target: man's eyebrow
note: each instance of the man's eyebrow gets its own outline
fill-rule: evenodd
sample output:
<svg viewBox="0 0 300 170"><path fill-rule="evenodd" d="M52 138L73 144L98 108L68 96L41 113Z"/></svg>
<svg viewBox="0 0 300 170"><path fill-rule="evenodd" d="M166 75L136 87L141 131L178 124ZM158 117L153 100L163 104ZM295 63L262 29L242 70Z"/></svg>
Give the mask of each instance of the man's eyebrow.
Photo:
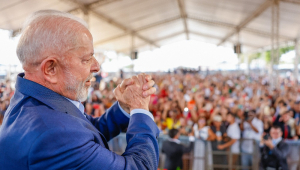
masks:
<svg viewBox="0 0 300 170"><path fill-rule="evenodd" d="M85 55L81 57L85 57L89 56L89 57L94 55L94 52L90 52L92 53L85 54Z"/></svg>

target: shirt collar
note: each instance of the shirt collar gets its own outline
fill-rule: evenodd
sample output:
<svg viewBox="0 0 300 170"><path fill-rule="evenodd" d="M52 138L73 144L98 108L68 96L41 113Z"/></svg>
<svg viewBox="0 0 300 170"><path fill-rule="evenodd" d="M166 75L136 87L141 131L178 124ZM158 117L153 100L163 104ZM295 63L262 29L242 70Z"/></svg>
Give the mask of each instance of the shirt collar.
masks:
<svg viewBox="0 0 300 170"><path fill-rule="evenodd" d="M274 146L277 146L278 144L282 139L282 137L281 137L277 139L272 139L272 142Z"/></svg>
<svg viewBox="0 0 300 170"><path fill-rule="evenodd" d="M83 115L84 113L84 107L81 102L73 100L71 100L71 99L64 97L68 100L78 108Z"/></svg>
<svg viewBox="0 0 300 170"><path fill-rule="evenodd" d="M176 139L174 139L170 138L169 141L174 142L178 144L180 144L180 140Z"/></svg>

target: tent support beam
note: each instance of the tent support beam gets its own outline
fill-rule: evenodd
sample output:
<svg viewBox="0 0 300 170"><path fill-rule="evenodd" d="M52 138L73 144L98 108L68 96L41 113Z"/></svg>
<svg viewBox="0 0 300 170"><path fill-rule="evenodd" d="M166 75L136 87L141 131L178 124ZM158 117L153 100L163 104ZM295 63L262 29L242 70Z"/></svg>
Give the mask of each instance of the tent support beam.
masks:
<svg viewBox="0 0 300 170"><path fill-rule="evenodd" d="M192 31L190 31L190 34L194 34L199 36L215 39L220 39L220 37L215 36L201 33ZM260 47L252 44L245 44L243 45L255 48L259 48Z"/></svg>
<svg viewBox="0 0 300 170"><path fill-rule="evenodd" d="M155 46L155 47L159 48L161 46L159 46L149 39L143 36L142 36L135 32L136 31L120 23L106 15L97 11L96 10L89 7L89 5L83 4L80 3L75 0L67 0L67 1L72 3L76 5L80 8L87 8L89 12L89 14L92 14L98 18L120 29L126 32L130 32L130 33L135 35L135 36L148 43Z"/></svg>
<svg viewBox="0 0 300 170"><path fill-rule="evenodd" d="M174 37L181 34L186 33L183 31L179 31L181 32L177 32L170 35L165 36L161 38L154 40L155 44L156 43L160 41ZM147 43L143 44L142 44L129 49L129 48L124 49L120 50L117 50L117 52L123 53L127 53L129 51L134 50L140 47L147 45Z"/></svg>
<svg viewBox="0 0 300 170"><path fill-rule="evenodd" d="M120 23L119 23L111 18L110 18L104 14L102 14L92 9L93 10L90 10L91 13L100 19L101 19L111 24L112 25L116 26L116 27L121 29L125 31L126 32L130 32L135 35L135 36L148 43L158 48L160 48L160 46L159 46L149 39L143 36L138 34L137 32L136 34L136 31L129 28L125 26Z"/></svg>
<svg viewBox="0 0 300 170"><path fill-rule="evenodd" d="M272 5L273 1L267 0L261 5L251 14L237 26L236 26L235 30L230 33L224 37L218 45L218 46L221 45L234 35L237 33L244 27L254 19L256 18L262 13L269 7Z"/></svg>
<svg viewBox="0 0 300 170"><path fill-rule="evenodd" d="M292 3L300 5L300 1L294 0L282 0L280 1L284 2Z"/></svg>
<svg viewBox="0 0 300 170"><path fill-rule="evenodd" d="M189 32L187 22L187 15L184 3L184 0L177 0L180 12L180 15L183 21L184 28L186 36L186 39L189 40Z"/></svg>
<svg viewBox="0 0 300 170"><path fill-rule="evenodd" d="M135 29L135 32L137 32L152 28L158 26L174 21L179 19L181 18L177 16L166 20L165 20L150 24L146 26L145 26ZM96 45L103 44L116 39L126 36L132 33L128 32L124 32L126 33L122 34L108 38L107 39L96 42L93 44Z"/></svg>
<svg viewBox="0 0 300 170"><path fill-rule="evenodd" d="M194 20L200 23L205 23L203 24L218 26L230 28L236 28L236 26L232 24L224 22L219 21L205 20L207 19L197 18L189 16L188 19ZM267 32L254 29L249 28L245 28L240 31L243 31L248 32L256 35L263 36L270 38L273 35ZM280 38L286 40L291 40L295 39L293 37L289 37L287 36L281 35Z"/></svg>

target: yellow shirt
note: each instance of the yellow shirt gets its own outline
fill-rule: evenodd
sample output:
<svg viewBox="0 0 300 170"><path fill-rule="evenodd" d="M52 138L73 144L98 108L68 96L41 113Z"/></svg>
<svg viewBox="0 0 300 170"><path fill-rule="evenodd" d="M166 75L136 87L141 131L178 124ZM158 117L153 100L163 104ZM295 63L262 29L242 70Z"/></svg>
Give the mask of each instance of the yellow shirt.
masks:
<svg viewBox="0 0 300 170"><path fill-rule="evenodd" d="M166 121L165 122L168 129L173 129L173 128L177 129L181 126L180 121L177 121L175 124L174 121L172 118L166 118Z"/></svg>

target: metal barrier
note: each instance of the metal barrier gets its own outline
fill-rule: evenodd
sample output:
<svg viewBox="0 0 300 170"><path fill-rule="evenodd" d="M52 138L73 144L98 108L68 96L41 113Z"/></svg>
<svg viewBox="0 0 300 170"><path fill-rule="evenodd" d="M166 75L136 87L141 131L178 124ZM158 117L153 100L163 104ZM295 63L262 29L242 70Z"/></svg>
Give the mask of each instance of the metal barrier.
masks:
<svg viewBox="0 0 300 170"><path fill-rule="evenodd" d="M230 150L226 151L220 151L216 149L216 143L199 140L196 140L195 142L193 151L183 156L183 170L233 170L259 170L259 162L261 157L259 150L259 142L252 140L243 139L238 141L239 145L240 152L236 154L232 153ZM289 152L287 159L289 167L289 170L300 170L300 141L286 141L290 147ZM118 154L122 154L125 150L127 145L126 140L126 134L123 133L109 141L109 146L111 150ZM169 138L165 135L161 135L158 139L159 148L160 152L159 164L159 168L163 170L165 159L165 155L161 152L162 142ZM182 135L179 139L183 145L189 145L188 137ZM245 166L244 162L245 158L249 160L249 156L252 162L252 166ZM249 144L253 146L250 153L244 150L248 147L243 146L245 143L249 148Z"/></svg>

